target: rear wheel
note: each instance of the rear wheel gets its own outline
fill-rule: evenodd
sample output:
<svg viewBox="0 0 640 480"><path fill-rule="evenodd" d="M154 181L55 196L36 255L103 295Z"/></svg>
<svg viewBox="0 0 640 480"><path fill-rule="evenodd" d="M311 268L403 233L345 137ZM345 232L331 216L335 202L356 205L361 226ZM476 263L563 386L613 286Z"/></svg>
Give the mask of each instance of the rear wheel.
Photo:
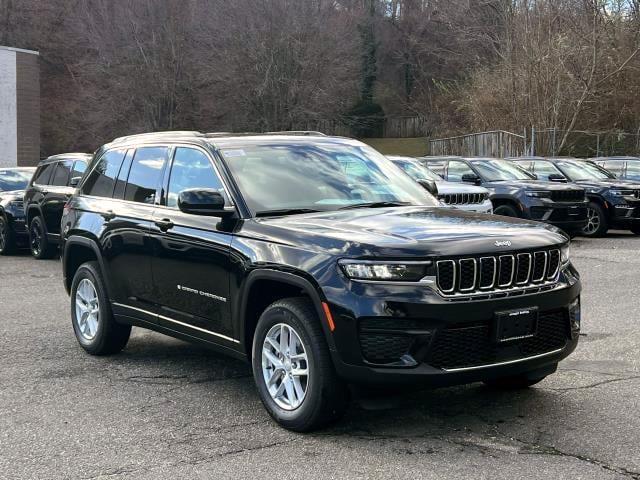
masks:
<svg viewBox="0 0 640 480"><path fill-rule="evenodd" d="M253 355L252 362L254 377L260 397L265 407L274 420L284 427L296 431L309 431L323 426L339 418L344 412L348 404L348 392L346 386L337 375L333 366L326 340L313 304L307 298L290 298L277 301L269 306L260 317L253 340Z"/></svg>
<svg viewBox="0 0 640 480"><path fill-rule="evenodd" d="M44 224L40 216L36 216L31 220L29 228L29 238L30 250L33 257L37 259L48 259L53 257L55 253L55 245L53 245L48 241Z"/></svg>
<svg viewBox="0 0 640 480"><path fill-rule="evenodd" d="M601 237L607 234L608 228L608 222L603 208L597 202L589 202L587 210L587 224L584 226L582 231L585 236L590 237Z"/></svg>
<svg viewBox="0 0 640 480"><path fill-rule="evenodd" d="M519 217L518 213L515 208L510 205L500 205L494 209L494 214L497 215L505 216L510 217Z"/></svg>
<svg viewBox="0 0 640 480"><path fill-rule="evenodd" d="M16 249L15 235L9 224L7 220L4 216L0 216L0 255L9 255L14 253Z"/></svg>
<svg viewBox="0 0 640 480"><path fill-rule="evenodd" d="M119 352L127 345L132 326L119 324L115 322L97 262L87 262L79 267L74 276L71 289L71 312L73 329L78 342L84 350L93 355L106 355Z"/></svg>

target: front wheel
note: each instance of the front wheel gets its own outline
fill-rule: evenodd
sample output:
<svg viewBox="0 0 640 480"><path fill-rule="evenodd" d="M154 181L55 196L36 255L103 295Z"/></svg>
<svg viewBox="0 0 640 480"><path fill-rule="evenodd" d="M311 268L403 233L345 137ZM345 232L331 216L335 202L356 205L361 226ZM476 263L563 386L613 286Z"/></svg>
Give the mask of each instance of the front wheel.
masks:
<svg viewBox="0 0 640 480"><path fill-rule="evenodd" d="M511 217L519 217L518 213L515 208L509 205L501 205L493 209L495 210L492 212L496 215Z"/></svg>
<svg viewBox="0 0 640 480"><path fill-rule="evenodd" d="M7 220L4 216L0 216L0 255L9 255L14 253L16 249L15 235L9 224Z"/></svg>
<svg viewBox="0 0 640 480"><path fill-rule="evenodd" d="M584 236L591 237L601 237L607 234L608 228L608 223L606 215L603 208L597 202L589 202L587 209L587 222L582 231Z"/></svg>
<svg viewBox="0 0 640 480"><path fill-rule="evenodd" d="M261 315L254 335L252 363L254 377L260 397L267 411L277 423L288 429L301 432L316 429L338 419L344 412L348 404L348 392L346 386L336 374L318 316L311 301L305 298L289 298L274 302Z"/></svg>
<svg viewBox="0 0 640 480"><path fill-rule="evenodd" d="M29 228L29 236L30 250L33 257L37 259L48 259L53 257L55 253L55 246L48 241L44 224L40 216L36 216L31 220Z"/></svg>

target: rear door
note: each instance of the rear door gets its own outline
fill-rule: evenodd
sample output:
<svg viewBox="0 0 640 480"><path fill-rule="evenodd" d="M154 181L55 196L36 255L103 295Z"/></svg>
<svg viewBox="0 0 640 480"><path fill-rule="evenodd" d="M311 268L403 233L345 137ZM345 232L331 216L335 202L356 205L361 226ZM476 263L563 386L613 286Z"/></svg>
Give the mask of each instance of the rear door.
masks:
<svg viewBox="0 0 640 480"><path fill-rule="evenodd" d="M63 211L63 207L72 194L73 189L68 186L73 165L73 160L62 160L57 161L48 187L43 193L41 208L47 231L49 240L57 242L60 237L60 223Z"/></svg>
<svg viewBox="0 0 640 480"><path fill-rule="evenodd" d="M219 217L195 215L181 212L178 208L178 195L184 189L216 189L225 196L225 204L231 205L227 192L210 154L201 148L188 146L176 146L166 181L165 194L160 206L155 210L151 229L155 255L152 262L154 297L158 302L159 323L172 329L181 330L209 341L220 341L224 343L236 343L230 317L229 283L231 263L229 254L232 235L223 225Z"/></svg>

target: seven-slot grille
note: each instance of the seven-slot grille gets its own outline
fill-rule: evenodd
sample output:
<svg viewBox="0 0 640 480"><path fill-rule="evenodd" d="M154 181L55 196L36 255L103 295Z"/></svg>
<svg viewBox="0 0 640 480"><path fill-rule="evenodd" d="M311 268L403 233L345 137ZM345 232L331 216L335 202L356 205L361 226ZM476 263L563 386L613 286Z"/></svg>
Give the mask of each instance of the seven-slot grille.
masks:
<svg viewBox="0 0 640 480"><path fill-rule="evenodd" d="M446 295L454 295L474 293L487 293L495 291L541 285L555 281L560 267L560 249L555 249L520 253L478 257L471 257L437 261L437 284L440 291Z"/></svg>
<svg viewBox="0 0 640 480"><path fill-rule="evenodd" d="M551 200L558 202L564 202L583 201L585 198L585 191L581 189L574 189L570 190L551 190Z"/></svg>
<svg viewBox="0 0 640 480"><path fill-rule="evenodd" d="M451 205L480 204L482 203L488 198L486 193L454 193L450 194L440 194L438 197L439 200L446 204Z"/></svg>

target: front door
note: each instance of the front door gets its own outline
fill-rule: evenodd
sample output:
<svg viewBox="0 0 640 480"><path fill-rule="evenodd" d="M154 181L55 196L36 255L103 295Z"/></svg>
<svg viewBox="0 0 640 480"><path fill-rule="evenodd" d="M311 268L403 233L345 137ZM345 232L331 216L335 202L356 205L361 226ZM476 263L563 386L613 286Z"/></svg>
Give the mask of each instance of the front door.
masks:
<svg viewBox="0 0 640 480"><path fill-rule="evenodd" d="M69 199L73 191L68 185L73 164L73 160L63 160L58 162L53 173L52 177L41 204L42 211L49 239L54 241L58 241L60 236L60 224L64 206Z"/></svg>
<svg viewBox="0 0 640 480"><path fill-rule="evenodd" d="M156 208L151 228L154 255L152 266L155 295L158 303L159 323L171 329L183 331L206 340L227 343L236 343L230 317L229 279L230 271L229 253L232 235L220 227L221 218L182 213L178 208L178 195L182 190L198 188L215 189L226 195L223 184L208 153L198 148L179 146L175 148L170 172L166 181L166 194L161 206Z"/></svg>

